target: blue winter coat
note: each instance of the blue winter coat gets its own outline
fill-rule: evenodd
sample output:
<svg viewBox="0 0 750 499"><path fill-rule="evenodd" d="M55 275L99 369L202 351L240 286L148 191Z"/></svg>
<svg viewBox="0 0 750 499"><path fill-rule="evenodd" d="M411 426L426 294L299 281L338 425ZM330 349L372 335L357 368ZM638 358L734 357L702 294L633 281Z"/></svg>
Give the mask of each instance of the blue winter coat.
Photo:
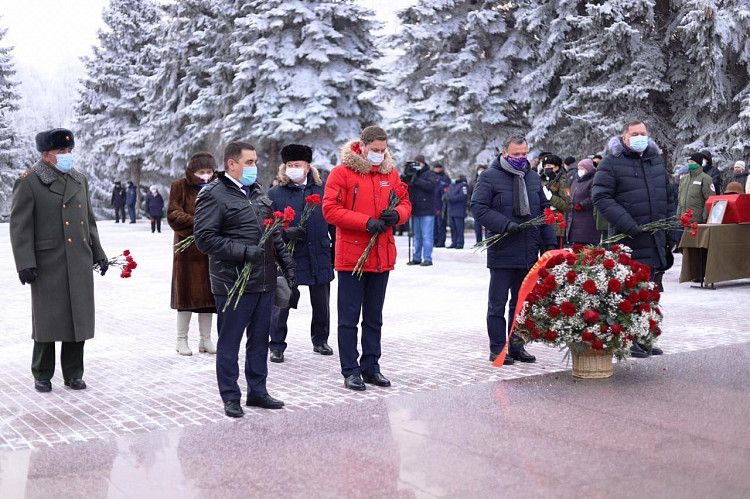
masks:
<svg viewBox="0 0 750 499"><path fill-rule="evenodd" d="M146 201L146 211L150 217L160 218L164 216L164 200L158 192L155 196L149 192Z"/></svg>
<svg viewBox="0 0 750 499"><path fill-rule="evenodd" d="M419 170L413 181L409 184L408 191L412 207L411 215L414 217L427 216L436 216L435 203L435 199L438 180L436 175L426 166Z"/></svg>
<svg viewBox="0 0 750 499"><path fill-rule="evenodd" d="M126 206L135 206L136 202L137 195L137 191L135 185L129 184L126 190L125 202Z"/></svg>
<svg viewBox="0 0 750 499"><path fill-rule="evenodd" d="M592 197L595 206L610 225L610 231L617 233L631 233L637 226L675 215L675 201L673 192L660 150L656 144L651 142L645 151L640 155L626 147L618 136L608 143L608 155L601 162L594 177ZM632 248L635 259L650 266L657 271L667 267L666 255L668 242L672 243L665 231L660 231L655 234L643 233L633 238L627 238L621 243Z"/></svg>
<svg viewBox="0 0 750 499"><path fill-rule="evenodd" d="M448 175L444 173L440 174L433 172L437 179L437 183L435 191L435 209L436 215L439 211L442 215L444 207L443 195L445 194L445 188L451 186L451 181Z"/></svg>
<svg viewBox="0 0 750 499"><path fill-rule="evenodd" d="M479 176L471 198L471 209L476 220L487 229L487 238L505 232L510 222L521 223L543 214L544 210L549 207L549 202L543 192L541 180L537 172L529 169L525 176L525 181L529 200L530 216L520 217L513 214L513 176L500 168L499 157L486 172ZM554 227L550 225L543 225L539 227L530 228L506 237L499 242L489 247L487 251L487 267L497 269L529 269L538 260L540 253L544 251L546 246L556 246Z"/></svg>
<svg viewBox="0 0 750 499"><path fill-rule="evenodd" d="M332 281L334 277L331 253L332 244L331 231L323 216L322 207L318 205L306 223L306 237L295 244L293 256L296 266L296 278L299 285L320 285ZM319 194L322 202L324 188L318 172L315 168L311 168L304 188L296 186L286 175L286 168L283 164L278 172L282 183L270 189L267 196L272 200L272 206L274 211L283 211L287 206L291 206L296 212L296 216L291 226L298 226L306 203L305 198L313 194Z"/></svg>
<svg viewBox="0 0 750 499"><path fill-rule="evenodd" d="M467 211L468 189L468 185L466 181L458 181L454 184L450 185L447 196L448 200L448 206L447 211L449 217L465 217Z"/></svg>

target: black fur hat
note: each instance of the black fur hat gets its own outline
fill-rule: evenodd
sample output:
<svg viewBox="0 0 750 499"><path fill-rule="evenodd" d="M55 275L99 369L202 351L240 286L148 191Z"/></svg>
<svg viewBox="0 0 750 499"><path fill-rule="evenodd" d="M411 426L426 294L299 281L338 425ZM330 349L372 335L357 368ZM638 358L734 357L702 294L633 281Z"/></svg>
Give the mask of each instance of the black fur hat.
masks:
<svg viewBox="0 0 750 499"><path fill-rule="evenodd" d="M312 163L313 155L313 150L309 146L297 144L290 144L283 147L280 152L283 164L292 161L304 161L308 163Z"/></svg>
<svg viewBox="0 0 750 499"><path fill-rule="evenodd" d="M41 132L36 135L36 147L39 152L44 152L59 149L73 148L75 145L74 137L71 131L63 128L58 128L42 132Z"/></svg>

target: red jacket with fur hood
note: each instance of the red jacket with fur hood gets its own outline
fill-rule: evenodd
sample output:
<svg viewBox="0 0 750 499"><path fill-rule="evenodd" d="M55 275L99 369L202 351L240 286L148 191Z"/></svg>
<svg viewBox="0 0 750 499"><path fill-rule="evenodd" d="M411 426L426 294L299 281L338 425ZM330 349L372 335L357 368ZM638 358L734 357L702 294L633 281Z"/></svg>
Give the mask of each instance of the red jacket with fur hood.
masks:
<svg viewBox="0 0 750 499"><path fill-rule="evenodd" d="M369 218L377 219L382 211L387 208L391 191L401 182L390 155L387 151L383 163L378 166L372 166L361 154L362 146L360 141L356 140L347 143L342 149L341 154L342 164L334 167L327 179L322 207L324 216L328 223L336 226L335 270L352 272L355 264L364 251L372 235L365 229ZM392 226L387 231L379 235L363 271L379 273L393 270L396 259L396 249ZM399 214L399 224L405 223L410 218L411 206L407 195L395 209Z"/></svg>

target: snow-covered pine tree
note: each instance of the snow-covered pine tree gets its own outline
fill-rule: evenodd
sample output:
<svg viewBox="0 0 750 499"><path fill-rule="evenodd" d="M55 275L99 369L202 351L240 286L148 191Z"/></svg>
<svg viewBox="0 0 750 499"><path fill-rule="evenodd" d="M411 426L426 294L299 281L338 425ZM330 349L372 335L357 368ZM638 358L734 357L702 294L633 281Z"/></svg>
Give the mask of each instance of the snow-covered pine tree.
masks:
<svg viewBox="0 0 750 499"><path fill-rule="evenodd" d="M403 30L389 40L390 47L404 51L395 64L389 88L397 88L400 95L393 101L401 116L392 125L408 152L420 150L444 162L453 171L469 169L479 158L494 155L494 149L507 134L526 131L525 111L518 103L517 95L522 92L521 69L532 54L523 36L513 29L513 15L514 4L479 0L420 0L417 4L399 12Z"/></svg>
<svg viewBox="0 0 750 499"><path fill-rule="evenodd" d="M750 97L749 71L750 67L750 5L745 1L688 0L683 2L674 16L667 35L670 46L671 60L669 75L673 88L670 100L678 137L685 153L708 148L717 156L728 159L747 152L750 147L748 120Z"/></svg>
<svg viewBox="0 0 750 499"><path fill-rule="evenodd" d="M261 183L268 186L280 162L279 152L284 143L301 142L314 147L316 160L324 160L325 166L346 140L357 137L363 126L379 122L379 110L370 97L381 73L372 65L381 55L371 34L379 27L371 11L350 0L254 0L245 5L233 36L240 55L232 93L233 110L227 117L224 132L225 141L240 138L249 139L259 149L260 176Z"/></svg>
<svg viewBox="0 0 750 499"><path fill-rule="evenodd" d="M12 49L2 45L7 30L0 27L0 217L4 217L9 211L12 187L22 167L27 165L19 165L18 158L17 138L13 122L13 113L17 110L20 97L16 90L17 82L14 77L16 73L12 57Z"/></svg>
<svg viewBox="0 0 750 499"><path fill-rule="evenodd" d="M166 35L157 50L158 64L154 75L149 82L147 92L147 111L141 125L148 134L147 138L149 162L162 167L164 173L179 175L190 156L199 150L213 152L221 163L221 132L225 116L230 112L233 103L229 96L236 67L237 51L233 44L234 23L241 3L236 0L185 0L165 6Z"/></svg>
<svg viewBox="0 0 750 499"><path fill-rule="evenodd" d="M160 39L160 10L152 0L112 0L102 15L107 27L98 34L99 45L95 47L93 55L84 59L86 71L77 108L77 150L92 177L92 194L100 199L108 199L113 180L122 180L121 175L137 184L141 184L141 171L156 169L158 165L147 164L144 160L145 140L146 134L142 128L141 121L145 113L145 83L153 75L155 62L155 50Z"/></svg>

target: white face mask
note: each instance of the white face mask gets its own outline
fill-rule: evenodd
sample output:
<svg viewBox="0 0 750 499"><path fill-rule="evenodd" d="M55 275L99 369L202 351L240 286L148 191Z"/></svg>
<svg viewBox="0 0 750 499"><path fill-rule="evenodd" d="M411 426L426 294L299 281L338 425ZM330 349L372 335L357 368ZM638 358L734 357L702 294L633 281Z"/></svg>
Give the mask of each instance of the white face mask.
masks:
<svg viewBox="0 0 750 499"><path fill-rule="evenodd" d="M582 178L587 172L584 170L578 170L578 172L577 173L579 178Z"/></svg>
<svg viewBox="0 0 750 499"><path fill-rule="evenodd" d="M204 174L200 175L196 174L197 175L195 176L203 181L203 183L207 183L211 180L212 176L213 175L208 174Z"/></svg>
<svg viewBox="0 0 750 499"><path fill-rule="evenodd" d="M287 176L294 182L297 183L301 182L305 176L305 172L303 168L287 168L286 171Z"/></svg>
<svg viewBox="0 0 750 499"><path fill-rule="evenodd" d="M373 165L377 165L381 164L384 160L385 154L383 153L377 153L372 151L368 151L367 158L369 162Z"/></svg>

